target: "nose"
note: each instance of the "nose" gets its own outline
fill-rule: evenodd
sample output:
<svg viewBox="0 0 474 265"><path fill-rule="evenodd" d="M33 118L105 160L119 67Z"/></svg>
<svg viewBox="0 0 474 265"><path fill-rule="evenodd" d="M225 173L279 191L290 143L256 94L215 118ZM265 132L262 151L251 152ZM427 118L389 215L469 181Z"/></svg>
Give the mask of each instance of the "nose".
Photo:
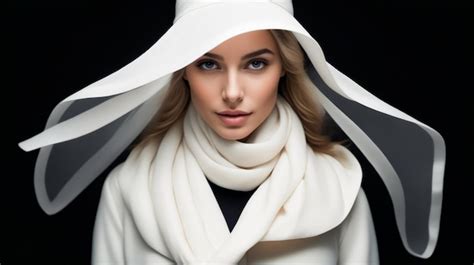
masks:
<svg viewBox="0 0 474 265"><path fill-rule="evenodd" d="M222 95L223 99L225 102L234 104L239 102L243 100L244 93L244 89L242 86L241 81L237 72L229 70L227 75L227 79L224 87L222 91Z"/></svg>

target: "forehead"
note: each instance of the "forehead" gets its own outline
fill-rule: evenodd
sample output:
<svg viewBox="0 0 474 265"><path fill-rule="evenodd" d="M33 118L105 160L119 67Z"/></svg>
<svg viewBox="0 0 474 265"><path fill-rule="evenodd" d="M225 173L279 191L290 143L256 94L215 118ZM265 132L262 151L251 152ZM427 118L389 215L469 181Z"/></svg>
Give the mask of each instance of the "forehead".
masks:
<svg viewBox="0 0 474 265"><path fill-rule="evenodd" d="M277 52L277 44L269 30L259 30L255 31L252 31L240 34L228 39L217 46L213 49L208 52L210 52L224 55L227 54L245 54L259 49L266 48L270 49L275 52Z"/></svg>

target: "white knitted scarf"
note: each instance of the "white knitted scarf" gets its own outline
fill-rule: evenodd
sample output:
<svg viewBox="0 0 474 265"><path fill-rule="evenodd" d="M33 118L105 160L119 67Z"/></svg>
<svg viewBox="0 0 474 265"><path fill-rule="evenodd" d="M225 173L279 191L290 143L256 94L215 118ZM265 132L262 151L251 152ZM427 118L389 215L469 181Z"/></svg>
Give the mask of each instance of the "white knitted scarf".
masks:
<svg viewBox="0 0 474 265"><path fill-rule="evenodd" d="M182 123L175 123L165 135L159 146L151 144L140 150L134 149L124 165L126 174L134 174L134 180L130 188L141 192L130 192L124 196L143 238L151 247L180 264L196 264L217 263L236 264L254 244L260 241L293 239L314 236L325 232L341 223L351 209L360 187L362 172L357 160L344 146L335 145L336 156L332 156L314 151L307 145L301 121L284 98L278 96L276 106L268 117L252 134L247 142L222 139L202 120L191 103ZM224 188L247 191L258 187L247 203L231 234L206 177L212 182Z"/></svg>

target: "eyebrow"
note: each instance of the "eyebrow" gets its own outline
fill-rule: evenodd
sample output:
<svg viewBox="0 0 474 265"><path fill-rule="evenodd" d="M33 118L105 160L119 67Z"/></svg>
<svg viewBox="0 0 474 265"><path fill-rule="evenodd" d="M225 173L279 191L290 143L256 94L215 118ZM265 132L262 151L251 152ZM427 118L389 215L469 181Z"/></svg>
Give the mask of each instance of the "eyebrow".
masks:
<svg viewBox="0 0 474 265"><path fill-rule="evenodd" d="M241 59L243 60L249 58L257 56L262 54L269 53L274 55L274 52L266 48L264 48L250 53L243 56L242 57ZM208 52L209 53L205 53L204 56L207 56L222 60L224 60L224 58L220 55Z"/></svg>

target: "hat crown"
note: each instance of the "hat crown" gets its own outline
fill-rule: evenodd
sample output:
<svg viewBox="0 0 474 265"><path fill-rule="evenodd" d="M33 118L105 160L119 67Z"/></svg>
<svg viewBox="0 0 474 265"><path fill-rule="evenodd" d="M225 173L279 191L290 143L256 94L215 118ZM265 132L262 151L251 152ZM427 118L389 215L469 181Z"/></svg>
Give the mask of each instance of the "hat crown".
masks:
<svg viewBox="0 0 474 265"><path fill-rule="evenodd" d="M174 23L182 16L189 11L205 6L212 4L219 3L247 3L264 2L277 4L293 15L293 9L292 0L177 0L176 2Z"/></svg>

